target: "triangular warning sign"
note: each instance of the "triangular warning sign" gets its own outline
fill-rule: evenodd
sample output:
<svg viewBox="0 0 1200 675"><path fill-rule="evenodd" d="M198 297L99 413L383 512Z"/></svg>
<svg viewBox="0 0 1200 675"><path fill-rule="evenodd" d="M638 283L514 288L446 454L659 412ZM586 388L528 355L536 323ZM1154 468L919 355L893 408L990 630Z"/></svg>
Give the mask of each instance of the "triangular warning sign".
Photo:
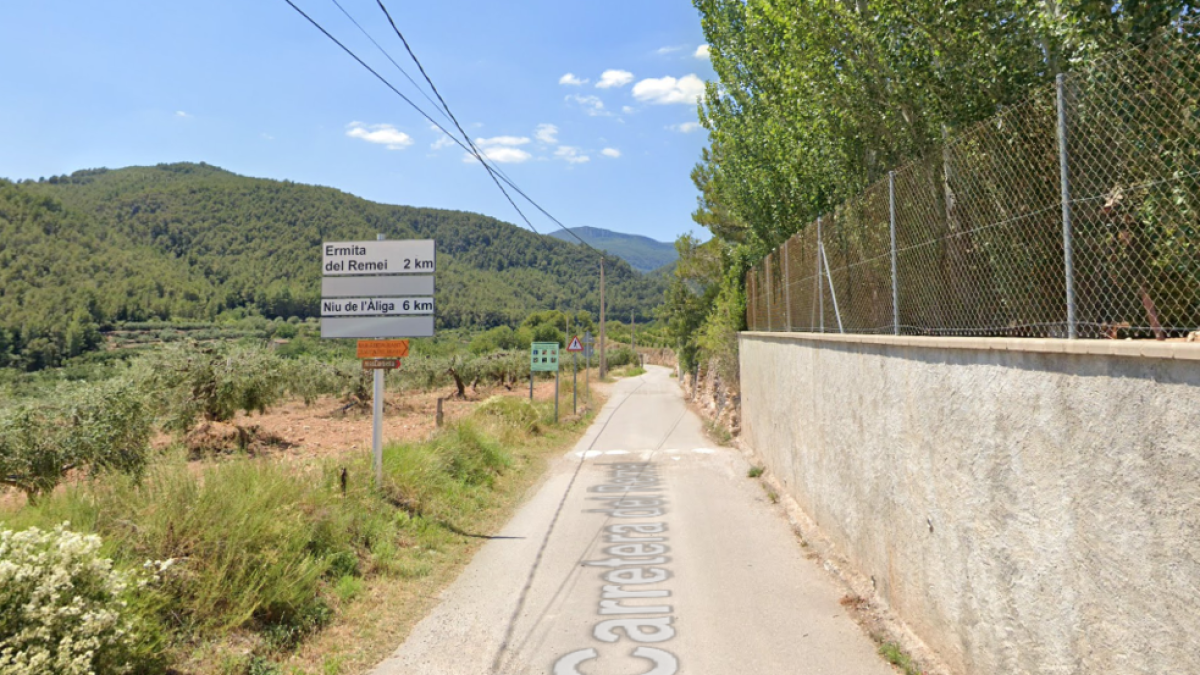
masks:
<svg viewBox="0 0 1200 675"><path fill-rule="evenodd" d="M583 352L583 347L578 336L574 336L571 341L567 349L568 352Z"/></svg>

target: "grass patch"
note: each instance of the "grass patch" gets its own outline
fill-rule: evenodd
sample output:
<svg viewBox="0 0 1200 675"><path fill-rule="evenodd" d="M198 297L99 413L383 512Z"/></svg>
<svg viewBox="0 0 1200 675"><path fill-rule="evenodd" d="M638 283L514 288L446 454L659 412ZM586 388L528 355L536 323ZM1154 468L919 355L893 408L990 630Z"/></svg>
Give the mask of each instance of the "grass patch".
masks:
<svg viewBox="0 0 1200 675"><path fill-rule="evenodd" d="M902 670L907 675L922 675L920 670L910 657L898 644L891 642L884 642L879 646L878 653L891 664Z"/></svg>
<svg viewBox="0 0 1200 675"><path fill-rule="evenodd" d="M101 534L104 554L119 568L139 568L145 560L176 560L161 585L137 600L169 638L168 657L181 673L349 672L364 669L395 647L403 630L422 614L439 585L449 582L479 545L477 536L498 529L527 486L541 473L545 458L579 435L591 419L553 426L553 405L506 397L483 402L469 416L445 427L427 441L385 447L383 489L372 487L369 457L328 461L316 469L300 469L266 458L235 456L213 463L189 463L181 450L152 462L141 482L117 474L68 485L33 505L0 512L0 527L17 530L36 525L46 529L68 520L73 530ZM331 626L345 626L361 635L385 613L397 615L384 620L386 634L353 639L355 653L327 657L348 648ZM349 478L344 492L339 479L343 467Z"/></svg>
<svg viewBox="0 0 1200 675"><path fill-rule="evenodd" d="M704 424L705 431L708 436L723 446L728 446L733 442L733 437L729 430L719 423L713 420L705 419Z"/></svg>
<svg viewBox="0 0 1200 675"><path fill-rule="evenodd" d="M757 478L761 476L764 472L764 468L760 466L752 466L747 473L748 478Z"/></svg>

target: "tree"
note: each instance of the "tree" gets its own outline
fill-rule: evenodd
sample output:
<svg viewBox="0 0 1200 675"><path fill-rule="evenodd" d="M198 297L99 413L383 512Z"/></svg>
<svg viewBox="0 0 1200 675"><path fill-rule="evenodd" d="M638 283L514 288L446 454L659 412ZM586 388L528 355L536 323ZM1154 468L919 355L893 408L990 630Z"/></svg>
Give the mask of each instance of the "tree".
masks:
<svg viewBox="0 0 1200 675"><path fill-rule="evenodd" d="M137 383L127 378L119 378L95 385L85 385L73 390L63 390L47 401L20 405L0 412L0 483L22 489L31 501L51 490L72 470L85 469L93 473L108 469L139 476L147 461L152 419Z"/></svg>

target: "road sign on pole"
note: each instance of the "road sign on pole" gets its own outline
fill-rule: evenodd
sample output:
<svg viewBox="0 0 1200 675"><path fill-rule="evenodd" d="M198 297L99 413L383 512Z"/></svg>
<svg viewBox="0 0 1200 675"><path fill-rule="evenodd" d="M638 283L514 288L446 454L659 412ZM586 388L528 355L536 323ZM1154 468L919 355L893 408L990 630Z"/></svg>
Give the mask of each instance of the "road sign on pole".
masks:
<svg viewBox="0 0 1200 675"><path fill-rule="evenodd" d="M389 297L353 297L349 298L322 298L321 311L323 317L360 316L432 315L434 311L434 297L397 298Z"/></svg>
<svg viewBox="0 0 1200 675"><path fill-rule="evenodd" d="M322 246L322 267L321 334L323 338L376 338L431 337L434 333L434 276L436 261L434 240L383 240L381 235L377 241L325 242Z"/></svg>
<svg viewBox="0 0 1200 675"><path fill-rule="evenodd" d="M322 247L322 271L325 276L361 275L428 274L435 273L435 240L374 240L376 241L325 242Z"/></svg>
<svg viewBox="0 0 1200 675"><path fill-rule="evenodd" d="M534 342L531 346L531 371L540 371L551 372L559 370L559 353L560 347L559 343L553 342Z"/></svg>
<svg viewBox="0 0 1200 675"><path fill-rule="evenodd" d="M364 297L397 297L430 296L434 295L434 275L388 275L386 276L343 276L322 278L321 296L323 299L334 298Z"/></svg>
<svg viewBox="0 0 1200 675"><path fill-rule="evenodd" d="M531 401L533 390L533 377L535 372L555 372L555 419L558 420L558 403L559 381L558 377L560 344L556 342L534 342L531 346Z"/></svg>
<svg viewBox="0 0 1200 675"><path fill-rule="evenodd" d="M434 334L434 274L436 270L435 240L388 240L380 233L375 241L324 242L321 249L322 263L321 337L326 338L377 338L375 344L359 342L358 354L364 369L374 370L373 393L372 455L376 487L382 485L382 424L385 371L399 367L399 359L408 355L408 340L385 340L385 338L430 337Z"/></svg>
<svg viewBox="0 0 1200 675"><path fill-rule="evenodd" d="M430 315L420 316L340 317L324 317L321 322L321 338L386 338L409 337L432 337L434 333L434 317Z"/></svg>
<svg viewBox="0 0 1200 675"><path fill-rule="evenodd" d="M580 340L579 336L574 336L567 347L566 351L574 353L583 351L583 346Z"/></svg>
<svg viewBox="0 0 1200 675"><path fill-rule="evenodd" d="M357 358L363 359L372 358L401 358L409 356L409 340L360 340L357 344Z"/></svg>

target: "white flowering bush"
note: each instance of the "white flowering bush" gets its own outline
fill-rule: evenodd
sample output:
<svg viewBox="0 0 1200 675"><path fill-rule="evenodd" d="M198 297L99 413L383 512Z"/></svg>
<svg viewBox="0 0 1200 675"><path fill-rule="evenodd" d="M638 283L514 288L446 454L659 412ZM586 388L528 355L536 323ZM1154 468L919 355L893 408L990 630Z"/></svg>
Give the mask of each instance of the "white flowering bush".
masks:
<svg viewBox="0 0 1200 675"><path fill-rule="evenodd" d="M22 531L0 530L0 673L7 675L98 675L149 672L155 668L155 646L144 632L154 630L130 605L131 598L171 563L153 563L145 575L115 570L111 560L100 555L100 537L72 532L65 523L48 532L35 527Z"/></svg>

